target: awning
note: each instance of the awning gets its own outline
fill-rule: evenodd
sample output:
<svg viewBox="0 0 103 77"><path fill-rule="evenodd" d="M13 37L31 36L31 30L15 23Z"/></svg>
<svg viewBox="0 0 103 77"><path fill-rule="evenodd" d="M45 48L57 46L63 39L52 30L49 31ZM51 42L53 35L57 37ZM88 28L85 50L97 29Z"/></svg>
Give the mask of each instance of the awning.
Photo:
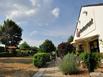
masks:
<svg viewBox="0 0 103 77"><path fill-rule="evenodd" d="M99 36L100 35L93 35L93 36L81 38L77 39L72 41L71 44L80 43L84 41L89 41L97 39Z"/></svg>

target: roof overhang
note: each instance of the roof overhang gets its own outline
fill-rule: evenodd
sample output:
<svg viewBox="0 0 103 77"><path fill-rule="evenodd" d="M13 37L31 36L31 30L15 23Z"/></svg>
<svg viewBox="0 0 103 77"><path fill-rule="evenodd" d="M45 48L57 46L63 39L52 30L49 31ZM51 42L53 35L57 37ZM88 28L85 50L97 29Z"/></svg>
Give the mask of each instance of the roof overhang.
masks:
<svg viewBox="0 0 103 77"><path fill-rule="evenodd" d="M16 49L18 47L14 46L9 46L6 48L11 49Z"/></svg>
<svg viewBox="0 0 103 77"><path fill-rule="evenodd" d="M78 39L72 41L71 44L75 44L84 42L85 41L91 41L96 39L100 36L98 35L95 35L91 36L82 38L78 38Z"/></svg>

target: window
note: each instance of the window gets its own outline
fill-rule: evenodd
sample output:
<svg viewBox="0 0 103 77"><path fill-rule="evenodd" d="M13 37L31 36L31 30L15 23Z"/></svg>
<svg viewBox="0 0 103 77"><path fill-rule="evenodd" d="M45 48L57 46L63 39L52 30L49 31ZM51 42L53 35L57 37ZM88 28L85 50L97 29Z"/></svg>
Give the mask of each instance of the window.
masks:
<svg viewBox="0 0 103 77"><path fill-rule="evenodd" d="M89 43L91 52L99 52L99 46L98 39L90 42Z"/></svg>

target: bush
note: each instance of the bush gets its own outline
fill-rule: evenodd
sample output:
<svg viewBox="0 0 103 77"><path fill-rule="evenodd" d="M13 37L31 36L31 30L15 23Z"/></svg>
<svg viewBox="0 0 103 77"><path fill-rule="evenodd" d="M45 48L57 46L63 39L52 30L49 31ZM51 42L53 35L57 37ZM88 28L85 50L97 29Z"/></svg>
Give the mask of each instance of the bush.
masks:
<svg viewBox="0 0 103 77"><path fill-rule="evenodd" d="M69 53L67 52L71 53L75 53L75 47L71 44L67 42L63 42L59 44L57 48L58 48L58 56L59 54L60 58L64 59L62 58L67 54Z"/></svg>
<svg viewBox="0 0 103 77"><path fill-rule="evenodd" d="M33 60L33 64L38 67L44 67L49 60L50 62L50 55L47 53L36 53L35 55L34 53Z"/></svg>
<svg viewBox="0 0 103 77"><path fill-rule="evenodd" d="M77 66L76 56L73 54L68 53L65 57L64 55L63 61L60 63L59 67L61 71L65 74L75 74L79 72L79 70Z"/></svg>
<svg viewBox="0 0 103 77"><path fill-rule="evenodd" d="M84 62L87 67L89 72L93 72L94 70L99 64L101 57L100 59L100 54L98 53L82 53L81 52L80 57Z"/></svg>
<svg viewBox="0 0 103 77"><path fill-rule="evenodd" d="M79 54L80 59L84 61L85 64L87 62L88 54L87 52L83 52Z"/></svg>
<svg viewBox="0 0 103 77"><path fill-rule="evenodd" d="M1 46L0 47L0 52L5 52L5 48Z"/></svg>
<svg viewBox="0 0 103 77"><path fill-rule="evenodd" d="M35 51L29 50L23 50L17 49L16 52L17 52L16 56L20 57L18 56L22 57L29 56L33 56L35 53Z"/></svg>
<svg viewBox="0 0 103 77"><path fill-rule="evenodd" d="M100 53L100 56L102 60L103 58L103 53Z"/></svg>
<svg viewBox="0 0 103 77"><path fill-rule="evenodd" d="M16 50L17 53L16 56L21 57L29 56L29 53L28 52L30 51L26 50Z"/></svg>
<svg viewBox="0 0 103 77"><path fill-rule="evenodd" d="M1 52L0 55L0 57L13 57L16 56L12 53L5 52Z"/></svg>

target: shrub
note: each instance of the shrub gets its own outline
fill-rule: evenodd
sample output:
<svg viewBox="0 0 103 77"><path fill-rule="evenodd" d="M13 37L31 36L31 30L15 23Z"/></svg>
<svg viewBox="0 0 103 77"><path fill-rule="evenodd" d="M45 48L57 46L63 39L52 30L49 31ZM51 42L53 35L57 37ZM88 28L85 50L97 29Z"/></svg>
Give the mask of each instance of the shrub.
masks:
<svg viewBox="0 0 103 77"><path fill-rule="evenodd" d="M95 68L99 65L100 59L100 54L98 53L81 53L80 56L81 59L83 60L87 67L89 72L93 72Z"/></svg>
<svg viewBox="0 0 103 77"><path fill-rule="evenodd" d="M86 63L87 62L88 54L87 52L82 52L79 56L81 60L85 61L83 62Z"/></svg>
<svg viewBox="0 0 103 77"><path fill-rule="evenodd" d="M13 57L16 56L12 53L5 52L1 52L0 55L0 57Z"/></svg>
<svg viewBox="0 0 103 77"><path fill-rule="evenodd" d="M59 66L60 70L65 74L69 74L67 73L71 74L75 74L79 72L79 70L77 66L76 56L73 54L68 53L65 57L64 55L63 61L62 61Z"/></svg>
<svg viewBox="0 0 103 77"><path fill-rule="evenodd" d="M33 64L38 67L44 67L49 60L50 62L50 55L47 53L36 53L35 55L34 53L33 60Z"/></svg>
<svg viewBox="0 0 103 77"><path fill-rule="evenodd" d="M30 50L16 50L17 54L15 55L19 57L31 56L30 54Z"/></svg>
<svg viewBox="0 0 103 77"><path fill-rule="evenodd" d="M0 52L5 52L5 51L4 47L0 46Z"/></svg>
<svg viewBox="0 0 103 77"><path fill-rule="evenodd" d="M100 53L100 56L102 60L103 58L103 53Z"/></svg>
<svg viewBox="0 0 103 77"><path fill-rule="evenodd" d="M58 48L58 55L61 57L59 58L63 58L67 53L68 55L68 51L70 53L75 53L75 47L71 44L67 42L63 42L59 44L57 48Z"/></svg>

